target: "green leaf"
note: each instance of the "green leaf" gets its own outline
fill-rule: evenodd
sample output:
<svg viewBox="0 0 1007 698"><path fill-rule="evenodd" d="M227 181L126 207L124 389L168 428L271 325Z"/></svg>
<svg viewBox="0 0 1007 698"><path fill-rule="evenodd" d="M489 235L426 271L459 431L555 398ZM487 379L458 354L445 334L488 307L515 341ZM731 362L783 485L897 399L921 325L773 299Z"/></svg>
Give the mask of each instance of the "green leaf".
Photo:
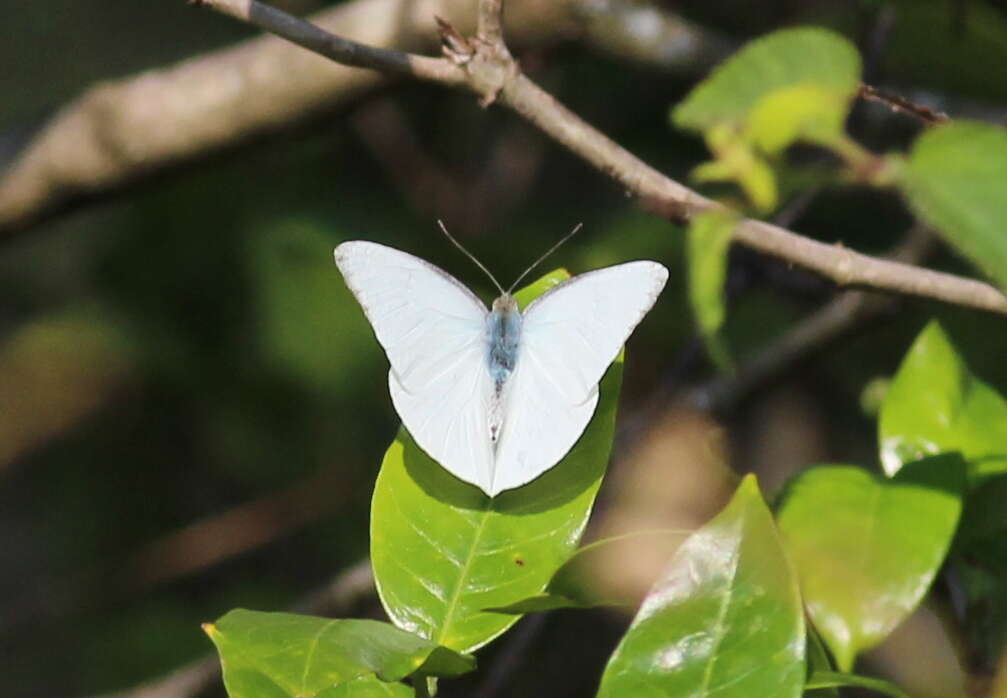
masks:
<svg viewBox="0 0 1007 698"><path fill-rule="evenodd" d="M567 608L585 608L627 605L629 600L598 595L592 577L600 562L612 559L613 555L612 548L629 545L635 548L641 545L641 538L655 538L660 539L679 538L683 535L681 531L662 530L637 532L595 541L579 549L556 571L543 593L520 600L507 606L488 609L500 613L520 614Z"/></svg>
<svg viewBox="0 0 1007 698"><path fill-rule="evenodd" d="M817 631L810 623L807 627L807 670L809 681L812 676L820 673L833 671L833 665L826 649ZM805 698L839 698L839 693L835 687L827 686L817 687L809 686L806 681L804 694Z"/></svg>
<svg viewBox="0 0 1007 698"><path fill-rule="evenodd" d="M1007 472L1007 403L1001 395L973 375L938 322L932 321L919 335L905 357L885 396L879 420L879 441L883 468L889 475L897 472L903 464L929 454L953 451L961 452L969 464L971 478L976 479Z"/></svg>
<svg viewBox="0 0 1007 698"><path fill-rule="evenodd" d="M731 362L719 333L724 321L726 312L724 287L727 275L729 251L737 214L725 209L705 212L692 220L687 233L687 246L689 299L698 324L706 340L710 356L721 370L730 369Z"/></svg>
<svg viewBox="0 0 1007 698"><path fill-rule="evenodd" d="M1007 289L1007 198L1004 194L1004 184L1007 180L1007 129L989 124L958 121L928 130L916 141L907 164L902 170L903 186L914 209L1002 289Z"/></svg>
<svg viewBox="0 0 1007 698"><path fill-rule="evenodd" d="M456 676L475 669L475 658L452 651L385 623L370 620L332 619L284 613L267 613L235 609L204 629L216 646L220 655L225 684L230 698L332 698L337 695L382 695L377 693L333 693L332 688L361 676L374 675L386 682L398 681L418 672L423 675Z"/></svg>
<svg viewBox="0 0 1007 698"><path fill-rule="evenodd" d="M847 673L823 671L824 672L816 672L810 676L806 685L807 689L819 689L848 686L862 688L894 698L909 698L909 696L896 685L884 680Z"/></svg>
<svg viewBox="0 0 1007 698"><path fill-rule="evenodd" d="M841 671L849 671L857 654L883 640L920 602L945 558L961 513L966 464L958 454L944 454L906 465L891 480L852 465L817 466L798 475L788 484L776 518L788 550L798 570L804 602L812 621L829 647Z"/></svg>
<svg viewBox="0 0 1007 698"><path fill-rule="evenodd" d="M414 698L415 690L401 683L385 682L372 675L359 677L317 694L316 698Z"/></svg>
<svg viewBox="0 0 1007 698"><path fill-rule="evenodd" d="M813 83L804 83L777 90L767 95L756 104L749 117L747 135L756 146L767 153L775 155L800 140L828 146L841 141L850 93Z"/></svg>
<svg viewBox="0 0 1007 698"><path fill-rule="evenodd" d="M652 589L607 666L598 695L602 698L663 698L667 696L716 696L723 698L762 696L781 698L800 695L805 677L805 631L798 587L772 519L753 475L744 478L731 502L719 515L687 539L675 554L668 570Z"/></svg>
<svg viewBox="0 0 1007 698"><path fill-rule="evenodd" d="M458 651L470 651L490 641L513 624L518 617L483 610L508 605L540 593L576 547L589 515L611 451L622 370L621 355L601 380L599 406L580 440L560 463L529 484L489 499L480 489L456 479L418 448L404 428L387 451L375 488L371 516L371 555L378 591L388 615L396 625ZM553 272L516 295L521 306L570 275L563 272Z"/></svg>
<svg viewBox="0 0 1007 698"><path fill-rule="evenodd" d="M798 88L811 88L820 96L826 92L831 96L821 108L832 107L841 116L831 115L825 119L829 123L842 122L847 104L859 87L861 68L860 58L854 46L842 36L817 28L795 28L775 32L748 44L720 66L673 110L673 123L682 128L704 131L718 124L733 124L739 129L760 106L760 102L778 92ZM799 95L802 114L807 112L807 95ZM778 107L762 107L772 113L778 113ZM793 94L783 102L795 100Z"/></svg>

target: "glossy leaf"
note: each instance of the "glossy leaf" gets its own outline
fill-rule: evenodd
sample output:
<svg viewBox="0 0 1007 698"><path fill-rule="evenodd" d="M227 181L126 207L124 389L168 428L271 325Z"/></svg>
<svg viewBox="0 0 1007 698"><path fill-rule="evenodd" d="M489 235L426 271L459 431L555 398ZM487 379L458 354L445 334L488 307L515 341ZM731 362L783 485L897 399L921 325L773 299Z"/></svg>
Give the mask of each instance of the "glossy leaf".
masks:
<svg viewBox="0 0 1007 698"><path fill-rule="evenodd" d="M745 477L731 502L719 515L687 539L674 556L669 568L649 594L607 666L598 695L603 698L687 696L724 698L762 696L781 698L800 695L805 677L805 632L799 591L770 513L763 500L754 476Z"/></svg>
<svg viewBox="0 0 1007 698"><path fill-rule="evenodd" d="M1004 233L1004 226L1007 221L1007 198L1004 194L1004 184L1007 180L1007 130L999 126L965 121L957 121L926 131L915 143L907 166L903 172L903 184L913 208L1002 289L1007 289L1007 237Z"/></svg>
<svg viewBox="0 0 1007 698"><path fill-rule="evenodd" d="M734 227L737 218L735 213L725 210L713 210L693 218L687 233L687 251L689 282L689 299L698 324L706 340L711 357L721 369L729 368L731 363L719 333L726 315L726 305L724 287L727 276L729 251Z"/></svg>
<svg viewBox="0 0 1007 698"><path fill-rule="evenodd" d="M362 676L317 694L316 698L415 698L415 689L401 683L383 681L374 676Z"/></svg>
<svg viewBox="0 0 1007 698"><path fill-rule="evenodd" d="M567 608L590 608L600 606L628 606L629 600L605 596L593 585L592 573L602 561L613 559L613 548L628 546L634 549L646 544L645 539L660 539L664 544L670 539L681 539L684 534L680 531L665 530L637 532L595 541L579 549L556 571L543 593L520 600L505 607L486 609L504 613L520 614Z"/></svg>
<svg viewBox="0 0 1007 698"><path fill-rule="evenodd" d="M919 604L943 562L955 532L961 510L966 466L958 454L944 454L907 465L892 479L849 465L818 466L802 473L789 482L776 519L800 578L805 607L841 670L848 671L858 653L879 643Z"/></svg>
<svg viewBox="0 0 1007 698"><path fill-rule="evenodd" d="M930 454L951 451L960 451L968 462L971 476L977 478L1007 472L1007 403L1001 395L973 375L939 324L932 321L920 334L905 357L885 397L879 420L879 439L883 468L889 474L894 474L906 463Z"/></svg>
<svg viewBox="0 0 1007 698"><path fill-rule="evenodd" d="M892 698L909 698L909 696L896 685L888 681L875 678L840 672L816 672L808 678L807 689L823 689L841 687L853 687L866 689L882 695L886 695Z"/></svg>
<svg viewBox="0 0 1007 698"><path fill-rule="evenodd" d="M359 677L372 675L386 682L395 682L419 672L425 675L456 676L475 669L475 658L457 653L386 623L371 620L331 619L285 613L266 613L238 609L230 612L213 624L205 624L204 629L217 647L223 668L224 682L230 698L295 698L376 695L381 693L356 693L334 692L334 688Z"/></svg>
<svg viewBox="0 0 1007 698"><path fill-rule="evenodd" d="M611 451L622 368L621 355L601 380L599 406L583 435L563 460L533 482L490 499L482 491L453 477L417 447L404 428L387 452L375 487L371 518L371 554L378 591L389 617L400 627L459 651L470 651L493 639L517 621L517 616L484 611L539 594L576 547L589 515ZM569 275L555 271L516 295L521 307Z"/></svg>
<svg viewBox="0 0 1007 698"><path fill-rule="evenodd" d="M721 65L673 110L673 120L679 127L702 131L718 124L728 123L740 126L759 106L763 100L780 91L800 87L809 87L841 97L839 114L845 114L845 104L855 93L859 86L861 66L859 55L851 43L837 34L817 28L799 28L778 31L749 43Z"/></svg>

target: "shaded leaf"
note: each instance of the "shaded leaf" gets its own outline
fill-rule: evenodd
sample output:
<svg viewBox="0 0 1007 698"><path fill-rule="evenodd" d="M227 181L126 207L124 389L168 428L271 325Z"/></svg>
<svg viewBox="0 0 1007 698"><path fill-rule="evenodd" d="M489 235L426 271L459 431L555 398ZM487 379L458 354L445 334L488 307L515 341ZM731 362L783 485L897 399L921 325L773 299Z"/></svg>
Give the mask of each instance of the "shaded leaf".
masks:
<svg viewBox="0 0 1007 698"><path fill-rule="evenodd" d="M764 696L783 698L800 695L805 676L805 640L803 616L796 580L787 560L770 513L763 500L754 476L745 477L731 502L718 516L687 539L674 556L669 568L650 593L606 667L599 694L602 698L688 696L717 696L721 698Z"/></svg>
<svg viewBox="0 0 1007 698"><path fill-rule="evenodd" d="M378 693L334 693L333 688L361 676L374 675L386 682L398 681L417 672L426 675L455 676L475 669L475 658L457 653L383 622L351 619L331 619L285 613L267 613L236 609L204 628L220 653L225 685L231 698L309 698L313 696L382 695Z"/></svg>
<svg viewBox="0 0 1007 698"><path fill-rule="evenodd" d="M518 620L514 615L486 612L487 608L502 607L540 593L576 547L589 515L610 454L622 369L620 355L601 381L598 409L577 443L561 462L528 485L501 493L492 500L477 488L455 478L419 449L404 428L387 452L375 487L371 517L371 557L380 598L391 619L400 627L459 651L470 651L493 639ZM553 272L515 295L522 306L568 276L565 272Z"/></svg>
<svg viewBox="0 0 1007 698"><path fill-rule="evenodd" d="M903 186L914 209L1002 289L1007 289L1007 236L1004 232L1007 221L1007 198L1004 184L1007 180L1007 129L994 125L964 121L956 121L926 131L915 143L907 165L903 170Z"/></svg>
<svg viewBox="0 0 1007 698"><path fill-rule="evenodd" d="M969 463L970 474L974 478L1007 472L1007 403L1001 395L972 374L940 325L934 320L920 333L904 359L885 396L879 420L879 441L883 468L889 474L895 474L905 463L939 452L960 451Z"/></svg>
<svg viewBox="0 0 1007 698"><path fill-rule="evenodd" d="M909 698L909 696L896 685L891 682L875 678L840 672L817 671L808 678L807 689L821 689L847 686L861 688L894 698Z"/></svg>
<svg viewBox="0 0 1007 698"><path fill-rule="evenodd" d="M807 611L842 671L849 671L857 654L883 640L920 602L945 558L960 516L966 466L958 454L945 454L908 464L891 479L849 465L818 466L800 474L788 484L777 517L788 551L797 568Z"/></svg>

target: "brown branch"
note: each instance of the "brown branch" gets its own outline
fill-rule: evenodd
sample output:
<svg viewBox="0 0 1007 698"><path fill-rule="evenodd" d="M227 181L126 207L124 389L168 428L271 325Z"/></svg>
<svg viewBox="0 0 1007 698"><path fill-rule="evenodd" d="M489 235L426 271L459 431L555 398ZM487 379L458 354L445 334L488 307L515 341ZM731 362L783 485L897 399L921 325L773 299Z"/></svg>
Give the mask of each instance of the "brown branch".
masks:
<svg viewBox="0 0 1007 698"><path fill-rule="evenodd" d="M468 78L468 86L480 94L483 104L498 101L521 115L555 140L624 186L627 192L637 196L647 208L677 222L685 222L698 213L721 206L659 172L595 129L522 74L509 54L483 42L458 42L458 33L441 20L442 34L451 39L449 57L441 60L462 66ZM818 242L764 221L744 219L735 228L735 240L752 248L815 271L843 286L856 286L928 298L1007 315L1007 296L989 284L857 253L842 246ZM305 21L288 16L284 21L274 23L279 35L294 40L309 31L299 26ZM262 16L256 0L217 0L212 6L218 9L224 5L249 5L249 16Z"/></svg>
<svg viewBox="0 0 1007 698"><path fill-rule="evenodd" d="M382 72L436 82L448 87L461 88L468 84L463 70L447 61L390 49L379 48L363 44L332 34L309 22L298 19L284 12L253 0L188 0L189 4L211 8L224 14L251 24L343 65L376 70Z"/></svg>
<svg viewBox="0 0 1007 698"><path fill-rule="evenodd" d="M268 33L225 49L202 54L170 67L96 85L62 108L0 173L0 240L8 240L42 222L94 201L105 199L155 174L339 107L388 82L390 75L336 64ZM470 0L353 0L312 16L312 24L334 35L350 37L364 46L385 46L412 52L437 48L434 14L449 18L464 33L475 30L475 13ZM578 25L573 8L582 0L510 0L507 16L509 35L525 44L542 45L575 33ZM424 58L414 65L422 71L431 59Z"/></svg>
<svg viewBox="0 0 1007 698"><path fill-rule="evenodd" d="M477 24L477 35L488 44L496 46L504 46L502 23L503 9L503 0L480 0L478 5Z"/></svg>

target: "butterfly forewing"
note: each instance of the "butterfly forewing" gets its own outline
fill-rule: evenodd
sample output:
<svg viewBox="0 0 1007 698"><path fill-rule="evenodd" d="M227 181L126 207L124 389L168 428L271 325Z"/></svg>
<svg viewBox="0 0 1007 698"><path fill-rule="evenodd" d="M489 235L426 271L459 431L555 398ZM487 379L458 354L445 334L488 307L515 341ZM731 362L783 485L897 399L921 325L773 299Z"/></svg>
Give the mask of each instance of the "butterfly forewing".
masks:
<svg viewBox="0 0 1007 698"><path fill-rule="evenodd" d="M488 435L487 405L491 388L486 363L486 307L475 295L445 272L410 254L363 240L343 243L335 251L336 262L367 317L390 362L389 385L395 409L418 445L454 475L487 490L491 477L492 451Z"/></svg>
<svg viewBox="0 0 1007 698"><path fill-rule="evenodd" d="M506 417L495 460L496 473L491 494L530 482L557 463L574 445L588 424L597 404L600 379L640 320L652 306L667 280L668 272L661 264L640 260L591 272L576 277L550 291L531 304L525 312L517 366L508 388Z"/></svg>

